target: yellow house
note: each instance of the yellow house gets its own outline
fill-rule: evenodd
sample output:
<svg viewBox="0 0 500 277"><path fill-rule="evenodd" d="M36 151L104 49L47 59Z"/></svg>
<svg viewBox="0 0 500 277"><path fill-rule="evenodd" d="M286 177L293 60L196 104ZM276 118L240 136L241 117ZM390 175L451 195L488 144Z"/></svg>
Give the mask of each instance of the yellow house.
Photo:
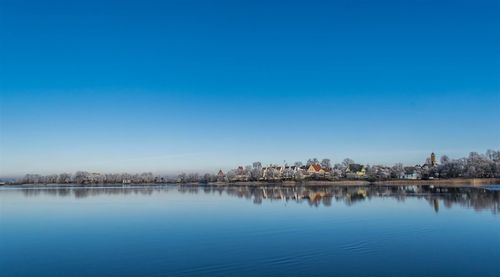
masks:
<svg viewBox="0 0 500 277"><path fill-rule="evenodd" d="M310 165L307 171L310 174L324 174L326 173L324 169L318 164L314 164Z"/></svg>

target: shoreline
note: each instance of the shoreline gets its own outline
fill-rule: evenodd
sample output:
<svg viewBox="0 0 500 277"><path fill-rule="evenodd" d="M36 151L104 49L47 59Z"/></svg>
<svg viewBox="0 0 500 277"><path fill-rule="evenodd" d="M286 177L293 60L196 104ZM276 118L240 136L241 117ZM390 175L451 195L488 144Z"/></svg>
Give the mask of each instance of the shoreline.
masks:
<svg viewBox="0 0 500 277"><path fill-rule="evenodd" d="M437 185L443 187L479 186L488 185L500 185L500 178L472 178L468 179L462 178L454 178L452 179L415 180L407 180L409 179L399 180L373 181L361 180L347 180L325 181L299 181L269 182L264 182L260 181L256 182L245 182L223 183L210 183L207 185L232 186L230 185L239 186L268 186L273 185L282 187L297 186L331 186L335 187L352 186L402 186L415 185L419 186L432 185ZM185 183L180 185L186 185Z"/></svg>
<svg viewBox="0 0 500 277"><path fill-rule="evenodd" d="M420 186L433 185L441 187L477 187L487 185L500 185L500 178L473 178L469 179L461 178L456 178L452 179L417 180L396 180L376 181L372 182L365 180L347 180L325 181L292 181L270 182L261 181L245 182L237 182L189 183L159 183L137 184L52 184L7 184L0 186L5 188L12 187L37 188L65 187L72 188L112 187L116 187L120 188L127 187L150 187L173 186L214 186L227 187L236 186L259 187L319 187L324 186L337 187L360 186L407 186L411 185Z"/></svg>
<svg viewBox="0 0 500 277"><path fill-rule="evenodd" d="M371 184L380 185L398 186L409 185L434 185L454 187L467 186L472 186L495 185L500 185L500 178L472 178L468 179L462 178L455 178L451 179L445 179L423 180L398 180L376 181Z"/></svg>

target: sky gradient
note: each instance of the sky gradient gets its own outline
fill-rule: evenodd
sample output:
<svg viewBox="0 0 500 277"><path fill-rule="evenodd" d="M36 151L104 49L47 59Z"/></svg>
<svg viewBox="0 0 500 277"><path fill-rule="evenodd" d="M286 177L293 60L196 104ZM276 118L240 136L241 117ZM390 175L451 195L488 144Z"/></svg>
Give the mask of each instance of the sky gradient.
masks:
<svg viewBox="0 0 500 277"><path fill-rule="evenodd" d="M309 1L138 1L106 1L0 1L0 177L29 173L56 173L80 170L107 172L136 172L175 173L181 171L208 171L261 161L265 164L304 161L311 157L330 158L336 163L349 156L357 162L391 164L400 161L406 164L422 163L431 151L455 157L465 156L469 152L500 148L500 5L498 1Z"/></svg>

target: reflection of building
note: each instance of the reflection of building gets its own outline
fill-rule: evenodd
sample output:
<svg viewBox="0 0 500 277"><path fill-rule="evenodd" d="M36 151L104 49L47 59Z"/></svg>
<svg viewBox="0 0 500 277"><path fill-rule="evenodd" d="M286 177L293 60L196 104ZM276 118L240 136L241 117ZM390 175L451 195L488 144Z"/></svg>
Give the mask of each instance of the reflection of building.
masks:
<svg viewBox="0 0 500 277"><path fill-rule="evenodd" d="M439 211L439 201L436 199L434 199L433 204L435 212L438 213Z"/></svg>
<svg viewBox="0 0 500 277"><path fill-rule="evenodd" d="M89 189L84 187L60 187L44 189L22 189L23 194L29 196L35 196L40 194L81 198L96 196L103 194L112 195L140 194L147 195L174 190L184 193L192 193L196 194L201 191L207 194L222 194L247 199L253 199L255 204L259 204L264 201L285 201L304 202L316 206L322 204L329 207L333 202L342 202L348 206L370 199L380 197L386 199L390 198L402 201L408 198L426 200L431 208L438 212L442 205L447 208L457 205L478 211L489 210L494 214L500 214L500 191L491 190L477 187L445 187L422 185L424 186L340 186L335 187L327 186L294 186L287 187L270 185L265 187L247 186L183 186L159 185L157 186L145 186L135 187L131 186L110 188L106 187Z"/></svg>

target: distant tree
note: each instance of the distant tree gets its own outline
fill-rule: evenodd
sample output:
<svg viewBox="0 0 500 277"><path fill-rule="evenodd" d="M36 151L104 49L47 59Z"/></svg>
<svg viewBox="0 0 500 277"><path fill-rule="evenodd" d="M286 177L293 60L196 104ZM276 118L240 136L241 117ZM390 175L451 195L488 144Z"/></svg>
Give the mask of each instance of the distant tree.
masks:
<svg viewBox="0 0 500 277"><path fill-rule="evenodd" d="M293 175L293 179L296 180L302 180L304 176L303 173L303 171L301 170L296 170Z"/></svg>
<svg viewBox="0 0 500 277"><path fill-rule="evenodd" d="M77 171L74 176L74 182L77 184L82 184L89 183L89 181L90 173L83 171Z"/></svg>
<svg viewBox="0 0 500 277"><path fill-rule="evenodd" d="M295 174L294 169L293 171L291 167L285 167L284 171L283 172L283 176L281 176L285 179L293 179L294 177L294 172Z"/></svg>
<svg viewBox="0 0 500 277"><path fill-rule="evenodd" d="M391 169L391 177L394 178L402 178L404 174L404 168L402 163L396 163Z"/></svg>
<svg viewBox="0 0 500 277"><path fill-rule="evenodd" d="M308 159L307 163L306 165L308 166L316 164L319 164L319 160L316 158L311 158L313 159Z"/></svg>
<svg viewBox="0 0 500 277"><path fill-rule="evenodd" d="M142 173L140 176L140 182L143 183L153 183L154 179L154 177L152 173L150 172L146 172L148 173Z"/></svg>
<svg viewBox="0 0 500 277"><path fill-rule="evenodd" d="M324 168L330 169L332 166L331 167L331 163L330 159L323 159L321 162L321 166Z"/></svg>
<svg viewBox="0 0 500 277"><path fill-rule="evenodd" d="M67 173L63 173L58 176L57 183L63 184L67 184L71 182L71 175Z"/></svg>
<svg viewBox="0 0 500 277"><path fill-rule="evenodd" d="M41 176L37 174L26 174L24 178L23 179L23 183L30 184L35 184L42 183L42 176Z"/></svg>
<svg viewBox="0 0 500 277"><path fill-rule="evenodd" d="M252 181L256 181L260 179L262 175L262 163L260 162L254 162L251 169L249 179Z"/></svg>
<svg viewBox="0 0 500 277"><path fill-rule="evenodd" d="M348 166L355 163L354 160L350 159L351 158L347 158L343 160L342 164L345 168L350 167Z"/></svg>
<svg viewBox="0 0 500 277"><path fill-rule="evenodd" d="M213 182L212 174L208 173L204 174L200 181L202 183L206 183L204 184L208 183Z"/></svg>
<svg viewBox="0 0 500 277"><path fill-rule="evenodd" d="M191 173L189 174L188 174L187 178L187 182L194 183L196 183L200 181L200 178L198 173Z"/></svg>
<svg viewBox="0 0 500 277"><path fill-rule="evenodd" d="M303 166L303 163L299 161L298 161L294 163L294 167L295 166L299 168Z"/></svg>
<svg viewBox="0 0 500 277"><path fill-rule="evenodd" d="M182 173L178 175L177 180L178 182L182 183L187 182L187 177L186 173Z"/></svg>
<svg viewBox="0 0 500 277"><path fill-rule="evenodd" d="M237 175L235 170L233 170L235 169L231 170L226 174L226 178L227 177L229 181L234 181L235 177L236 179L236 175Z"/></svg>
<svg viewBox="0 0 500 277"><path fill-rule="evenodd" d="M446 155L442 155L444 156L441 156L440 160L441 164L447 164L450 160L448 156Z"/></svg>
<svg viewBox="0 0 500 277"><path fill-rule="evenodd" d="M45 176L45 180L44 183L51 184L56 184L58 181L58 175L56 174L53 174Z"/></svg>
<svg viewBox="0 0 500 277"><path fill-rule="evenodd" d="M489 149L486 152L486 157L492 161L496 162L500 162L500 150L497 151Z"/></svg>
<svg viewBox="0 0 500 277"><path fill-rule="evenodd" d="M270 165L267 169L265 178L268 180L273 180L277 178L279 174L278 170L275 167L275 166Z"/></svg>

